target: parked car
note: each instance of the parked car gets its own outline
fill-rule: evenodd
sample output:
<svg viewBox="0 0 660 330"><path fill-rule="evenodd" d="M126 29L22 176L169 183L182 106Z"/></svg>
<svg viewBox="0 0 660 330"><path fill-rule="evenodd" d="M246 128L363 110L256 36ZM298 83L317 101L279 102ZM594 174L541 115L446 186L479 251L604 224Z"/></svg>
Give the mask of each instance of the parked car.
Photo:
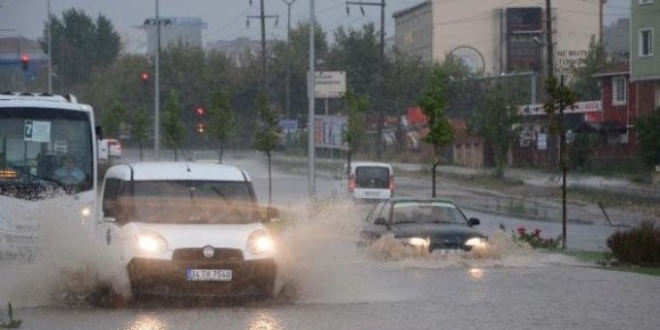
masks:
<svg viewBox="0 0 660 330"><path fill-rule="evenodd" d="M111 166L106 173L102 198L103 235L110 247L122 254L133 295L208 296L239 296L252 295L272 297L276 274L273 239L263 223L278 216L277 209L269 207L266 213L260 211L250 177L245 171L237 167L217 164L204 164L180 162L147 162Z"/></svg>
<svg viewBox="0 0 660 330"><path fill-rule="evenodd" d="M467 218L458 205L448 200L428 198L406 198L400 197L382 201L374 206L366 216L360 235L360 247L369 245L385 235L391 234L403 244L425 249L431 252L438 250L442 252L452 250L468 251L474 248L486 247L488 237L473 227L481 223L477 218Z"/></svg>
<svg viewBox="0 0 660 330"><path fill-rule="evenodd" d="M390 198L394 196L394 189L395 189L393 168L390 164L374 162L351 162L348 180L348 191L355 200L360 201L377 201Z"/></svg>
<svg viewBox="0 0 660 330"><path fill-rule="evenodd" d="M122 150L121 143L116 139L105 139L107 140L108 150L108 154L110 158L111 159L116 158L114 159L121 158L122 154Z"/></svg>

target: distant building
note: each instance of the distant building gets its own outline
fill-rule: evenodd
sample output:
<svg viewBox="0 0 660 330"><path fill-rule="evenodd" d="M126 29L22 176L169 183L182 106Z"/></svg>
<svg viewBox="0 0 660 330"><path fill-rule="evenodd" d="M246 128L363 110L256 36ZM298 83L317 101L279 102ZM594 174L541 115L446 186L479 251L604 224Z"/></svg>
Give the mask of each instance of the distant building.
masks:
<svg viewBox="0 0 660 330"><path fill-rule="evenodd" d="M184 17L160 17L160 40L161 50L181 43L186 46L191 47L202 47L202 30L206 28L207 24L198 18ZM155 17L144 20L143 27L147 33L147 54L154 54L157 46L158 36L158 25Z"/></svg>
<svg viewBox="0 0 660 330"><path fill-rule="evenodd" d="M417 55L426 60L433 61L443 61L447 54L457 55L476 73L486 74L519 71L539 71L544 70L546 33L544 1L535 0L460 0L429 0L393 14L396 27L396 47L400 53ZM566 74L587 54L590 38L599 33L599 12L601 0L553 0L553 36L556 74Z"/></svg>
<svg viewBox="0 0 660 330"><path fill-rule="evenodd" d="M223 53L235 66L242 66L246 64L249 57L260 56L262 44L260 40L253 40L247 37L240 37L230 41L224 40L207 43L207 51L217 51ZM267 48L269 42L267 40Z"/></svg>
<svg viewBox="0 0 660 330"><path fill-rule="evenodd" d="M627 62L630 54L630 19L626 18L621 18L611 25L604 28L603 35L603 43L608 56L615 60L622 62Z"/></svg>

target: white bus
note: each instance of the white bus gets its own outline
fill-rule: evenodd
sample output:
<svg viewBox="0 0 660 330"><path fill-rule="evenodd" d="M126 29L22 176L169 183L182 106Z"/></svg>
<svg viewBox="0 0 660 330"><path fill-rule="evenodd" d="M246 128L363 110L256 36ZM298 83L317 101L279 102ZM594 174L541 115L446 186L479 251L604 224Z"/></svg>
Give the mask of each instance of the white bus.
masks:
<svg viewBox="0 0 660 330"><path fill-rule="evenodd" d="M33 252L36 229L42 221L61 221L62 217L78 220L92 232L95 221L97 190L97 129L94 124L93 110L91 106L78 103L74 96L7 92L0 94L0 258L4 261L23 258ZM56 205L58 212L44 211L44 205Z"/></svg>

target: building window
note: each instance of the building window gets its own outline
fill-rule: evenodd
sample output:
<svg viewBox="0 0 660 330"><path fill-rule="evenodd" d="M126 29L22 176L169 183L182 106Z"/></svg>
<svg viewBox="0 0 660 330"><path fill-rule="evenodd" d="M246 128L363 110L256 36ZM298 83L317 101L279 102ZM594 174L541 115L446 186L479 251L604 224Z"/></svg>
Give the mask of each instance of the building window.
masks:
<svg viewBox="0 0 660 330"><path fill-rule="evenodd" d="M627 96L626 79L623 77L614 77L612 80L612 105L625 105L627 100Z"/></svg>
<svg viewBox="0 0 660 330"><path fill-rule="evenodd" d="M638 39L639 47L639 56L642 57L653 56L653 28L647 28L639 30L639 41Z"/></svg>
<svg viewBox="0 0 660 330"><path fill-rule="evenodd" d="M651 4L655 1L653 0L640 0L637 2L641 5Z"/></svg>

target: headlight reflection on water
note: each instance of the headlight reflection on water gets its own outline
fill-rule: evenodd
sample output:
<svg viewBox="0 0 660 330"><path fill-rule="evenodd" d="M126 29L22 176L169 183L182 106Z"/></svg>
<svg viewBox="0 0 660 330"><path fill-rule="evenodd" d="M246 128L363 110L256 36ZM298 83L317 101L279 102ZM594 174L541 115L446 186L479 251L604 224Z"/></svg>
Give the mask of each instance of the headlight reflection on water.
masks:
<svg viewBox="0 0 660 330"><path fill-rule="evenodd" d="M248 330L279 330L283 327L280 325L278 320L269 313L260 313L256 315L251 321Z"/></svg>
<svg viewBox="0 0 660 330"><path fill-rule="evenodd" d="M165 323L159 319L153 316L147 315L143 315L136 319L133 323L127 330L163 330L167 329Z"/></svg>
<svg viewBox="0 0 660 330"><path fill-rule="evenodd" d="M477 279L475 280L481 279L483 278L485 273L483 269L474 267L469 269L469 274L472 279Z"/></svg>

